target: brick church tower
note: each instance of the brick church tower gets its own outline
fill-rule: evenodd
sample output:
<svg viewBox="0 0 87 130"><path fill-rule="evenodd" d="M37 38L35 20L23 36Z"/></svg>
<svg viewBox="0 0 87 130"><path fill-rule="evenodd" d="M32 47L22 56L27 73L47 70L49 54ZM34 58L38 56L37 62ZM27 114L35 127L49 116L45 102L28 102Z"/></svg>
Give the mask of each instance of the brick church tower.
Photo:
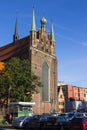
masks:
<svg viewBox="0 0 87 130"><path fill-rule="evenodd" d="M40 22L41 22L41 26L37 33L36 31L35 18L34 11L33 9L32 18L32 24L30 34L30 39L31 49L30 47L31 55L31 61L32 69L36 75L37 74L41 79L42 83L43 86L40 91L40 94L34 95L33 94L33 99L36 103L36 105L34 109L36 113L43 113L48 112L52 109L58 110L57 109L57 61L55 53L55 43L53 27L52 25L50 34L47 34L46 30L46 26L47 20L43 17Z"/></svg>
<svg viewBox="0 0 87 130"><path fill-rule="evenodd" d="M38 113L39 114L43 113L47 113L51 110L53 110L57 111L58 110L58 106L57 99L58 101L57 92L57 60L55 50L55 42L53 26L52 24L51 29L49 35L46 31L46 27L47 21L45 17L42 18L40 22L41 22L41 26L39 30L37 31L36 32L36 27L34 10L33 8L32 17L32 22L30 31L30 35L21 39L19 39L18 32L18 23L16 18L16 21L15 32L13 36L13 42L7 45L0 48L0 61L4 62L8 61L11 57L15 56L17 57L28 58L31 64L31 68L34 73L35 74L40 77L43 87L40 87L39 93L37 94L33 94L32 97L32 101L34 101L36 105L33 108L34 113Z"/></svg>

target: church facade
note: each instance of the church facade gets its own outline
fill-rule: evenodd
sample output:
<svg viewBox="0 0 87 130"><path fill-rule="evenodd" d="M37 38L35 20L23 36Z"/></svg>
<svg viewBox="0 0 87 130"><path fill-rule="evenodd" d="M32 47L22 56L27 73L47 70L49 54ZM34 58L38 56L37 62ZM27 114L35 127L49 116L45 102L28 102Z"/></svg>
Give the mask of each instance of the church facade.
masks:
<svg viewBox="0 0 87 130"><path fill-rule="evenodd" d="M41 24L41 26L39 30L37 32L36 27L34 10L33 8L32 15L32 20L30 32L29 36L27 36L21 39L19 39L18 32L18 22L16 18L15 32L13 36L13 42L4 46L0 48L0 61L2 62L6 62L12 57L26 58L29 59L31 66L32 71L39 77L42 83L43 87L40 87L39 93L37 94L33 94L32 97L32 101L36 102L35 103L35 105L33 108L33 112L36 113L40 114L43 113L47 113L51 110L59 111L58 110L58 106L57 87L57 80L58 82L57 75L57 61L55 49L55 42L53 26L52 24L51 28L50 33L47 33L46 31L46 27L47 21L45 17L44 17L40 20Z"/></svg>

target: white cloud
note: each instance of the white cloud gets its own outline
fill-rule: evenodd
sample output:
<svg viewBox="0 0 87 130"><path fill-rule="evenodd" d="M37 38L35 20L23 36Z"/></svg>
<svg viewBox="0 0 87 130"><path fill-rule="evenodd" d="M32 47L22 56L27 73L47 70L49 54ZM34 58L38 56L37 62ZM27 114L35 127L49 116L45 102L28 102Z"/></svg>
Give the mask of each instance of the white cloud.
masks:
<svg viewBox="0 0 87 130"><path fill-rule="evenodd" d="M75 44L82 45L80 46L85 46L86 47L87 46L87 42L83 42L75 40L73 38L62 35L58 33L55 33L55 35L67 40L68 40L74 43Z"/></svg>

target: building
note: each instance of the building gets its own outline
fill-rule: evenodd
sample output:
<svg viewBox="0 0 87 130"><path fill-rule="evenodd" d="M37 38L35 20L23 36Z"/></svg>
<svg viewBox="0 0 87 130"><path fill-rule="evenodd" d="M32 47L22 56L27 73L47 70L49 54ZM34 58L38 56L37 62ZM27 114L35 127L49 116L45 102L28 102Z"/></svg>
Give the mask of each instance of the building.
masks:
<svg viewBox="0 0 87 130"><path fill-rule="evenodd" d="M58 112L61 113L65 112L65 98L62 90L62 86L61 85L58 91Z"/></svg>
<svg viewBox="0 0 87 130"><path fill-rule="evenodd" d="M85 88L84 91L84 101L87 101L87 88Z"/></svg>
<svg viewBox="0 0 87 130"><path fill-rule="evenodd" d="M62 95L65 95L63 96L62 97L62 100L66 100L64 102L65 104L64 105L65 109L64 107L65 112L72 111L87 111L87 89L85 88L83 88L75 86L69 85L63 83L59 83L61 84L58 84L58 95L60 95L60 93L59 89L62 88L61 91L61 93L64 93ZM58 102L61 102L61 99L58 99ZM60 105L59 103L58 106Z"/></svg>
<svg viewBox="0 0 87 130"><path fill-rule="evenodd" d="M63 93L66 101L67 100L73 101L71 100L83 101L84 99L84 88L70 85L66 84L64 84L57 87L60 88L60 86L62 86Z"/></svg>
<svg viewBox="0 0 87 130"><path fill-rule="evenodd" d="M5 62L7 62L10 58L14 57L25 58L29 59L29 60L31 64L31 68L34 73L35 74L40 77L41 83L42 81L43 86L44 87L40 88L40 93L38 94L34 94L32 97L32 101L33 101L37 104L33 108L34 113L39 113L37 114L46 113L53 109L57 111L58 107L57 104L57 79L57 60L55 50L55 42L53 26L52 24L50 33L47 33L46 31L46 27L47 21L45 17L42 17L41 21L40 19L41 25L41 26L39 30L37 32L36 27L36 26L34 10L33 8L32 15L32 19L30 33L29 35L23 38L19 39L18 28L18 19L16 19L15 30L15 32L13 36L13 42L4 46L0 48L0 61Z"/></svg>

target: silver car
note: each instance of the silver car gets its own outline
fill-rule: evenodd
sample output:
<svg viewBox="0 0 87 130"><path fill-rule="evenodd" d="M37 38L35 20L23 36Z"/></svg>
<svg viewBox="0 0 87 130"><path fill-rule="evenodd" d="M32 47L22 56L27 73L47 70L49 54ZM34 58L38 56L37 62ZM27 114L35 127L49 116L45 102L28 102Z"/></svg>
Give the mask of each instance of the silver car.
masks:
<svg viewBox="0 0 87 130"><path fill-rule="evenodd" d="M23 122L29 118L31 117L29 116L22 116L20 117L14 117L12 121L12 126L16 128L22 128L22 126Z"/></svg>

